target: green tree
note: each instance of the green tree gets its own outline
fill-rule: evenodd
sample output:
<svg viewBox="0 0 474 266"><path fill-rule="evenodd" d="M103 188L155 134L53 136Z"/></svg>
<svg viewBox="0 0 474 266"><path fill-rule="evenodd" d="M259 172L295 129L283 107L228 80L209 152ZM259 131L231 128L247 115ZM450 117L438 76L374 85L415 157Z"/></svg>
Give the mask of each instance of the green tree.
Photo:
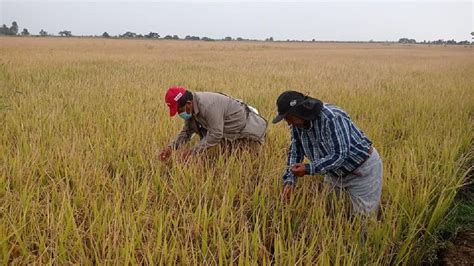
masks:
<svg viewBox="0 0 474 266"><path fill-rule="evenodd" d="M160 36L158 33L154 32L150 32L143 37L153 39L158 39Z"/></svg>
<svg viewBox="0 0 474 266"><path fill-rule="evenodd" d="M47 32L42 29L41 29L40 33L39 31L40 36L46 36L49 34Z"/></svg>
<svg viewBox="0 0 474 266"><path fill-rule="evenodd" d="M18 31L18 25L16 21L13 21L11 27L7 27L4 23L3 25L0 29L0 35L17 35Z"/></svg>
<svg viewBox="0 0 474 266"><path fill-rule="evenodd" d="M27 30L29 29L24 28L22 32L21 31L21 35L26 36L30 35L29 31Z"/></svg>
<svg viewBox="0 0 474 266"><path fill-rule="evenodd" d="M12 25L10 28L10 35L17 35L18 31L19 30L18 25L16 21L14 21L13 20Z"/></svg>
<svg viewBox="0 0 474 266"><path fill-rule="evenodd" d="M119 36L122 38L136 38L137 36L137 34L133 32L127 31L127 32Z"/></svg>
<svg viewBox="0 0 474 266"><path fill-rule="evenodd" d="M105 31L102 35L102 37L106 38L110 38L110 35L106 32Z"/></svg>
<svg viewBox="0 0 474 266"><path fill-rule="evenodd" d="M10 30L4 23L3 25L0 29L0 35L9 35L10 31Z"/></svg>
<svg viewBox="0 0 474 266"><path fill-rule="evenodd" d="M71 37L72 35L71 31L70 31L63 30L62 32L61 30L58 34L62 37Z"/></svg>

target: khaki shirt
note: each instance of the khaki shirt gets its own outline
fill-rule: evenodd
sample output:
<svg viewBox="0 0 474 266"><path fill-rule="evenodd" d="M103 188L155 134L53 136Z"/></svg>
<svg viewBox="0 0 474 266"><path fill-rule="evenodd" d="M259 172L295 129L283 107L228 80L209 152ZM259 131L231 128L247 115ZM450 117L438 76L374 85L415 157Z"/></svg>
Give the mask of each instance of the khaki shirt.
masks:
<svg viewBox="0 0 474 266"><path fill-rule="evenodd" d="M267 126L267 121L257 114L249 110L245 104L223 94L210 92L195 92L193 95L193 117L186 121L182 130L174 140L169 145L176 149L183 144L189 141L194 133L200 134L201 141L192 148L193 153L198 153L218 144L224 139L231 141L244 138L257 141L262 144Z"/></svg>

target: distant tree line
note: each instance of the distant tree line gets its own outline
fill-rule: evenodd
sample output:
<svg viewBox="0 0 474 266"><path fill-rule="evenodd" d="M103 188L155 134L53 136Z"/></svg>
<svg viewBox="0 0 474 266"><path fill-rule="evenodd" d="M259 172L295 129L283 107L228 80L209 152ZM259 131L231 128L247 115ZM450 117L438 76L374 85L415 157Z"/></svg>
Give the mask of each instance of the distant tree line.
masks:
<svg viewBox="0 0 474 266"><path fill-rule="evenodd" d="M0 35L6 35L15 36L19 35L24 36L29 36L31 35L28 29L24 27L20 34L19 32L19 27L17 22L15 21L14 20L9 28L6 24L3 24L0 28ZM71 37L72 35L71 31L64 30L59 32L59 36ZM41 30L37 36L52 36L42 29Z"/></svg>
<svg viewBox="0 0 474 266"><path fill-rule="evenodd" d="M263 41L256 39L246 39L241 37L233 38L229 36L219 39L215 39L208 37L203 37L187 35L182 39L177 35L166 35L162 37L156 32L150 32L146 34L138 34L127 30L125 33L113 36L106 32L99 36L84 36L88 37L117 38L126 39L153 39L176 40L214 41ZM397 43L406 44L416 44L455 45L465 45L474 44L466 40L457 42L454 40L448 40L438 39L440 40L418 42L414 39L408 38L400 38ZM19 34L19 27L16 21L12 21L10 28L5 23L0 29L0 35L20 36L28 36L32 35L25 27ZM51 34L44 30L42 28L39 33L33 36L50 36L73 37L72 31L67 30L61 30L57 35ZM314 37L311 41L299 40L293 40L287 39L286 42L335 42L333 41L317 41ZM264 40L266 42L273 42L275 41L273 37L269 37ZM471 32L472 39L474 40L474 32ZM351 42L354 43L365 43L362 41L358 42ZM377 42L380 43L389 43L388 41L386 42ZM372 44L376 41L370 40Z"/></svg>
<svg viewBox="0 0 474 266"><path fill-rule="evenodd" d="M472 43L466 40L457 42L453 39L451 40L445 40L441 39L433 41L428 41L424 40L423 42L418 42L414 39L404 38L400 38L398 42L398 43L407 44L429 44L442 45L446 44L453 45L468 45ZM473 37L474 40L474 32L470 32Z"/></svg>

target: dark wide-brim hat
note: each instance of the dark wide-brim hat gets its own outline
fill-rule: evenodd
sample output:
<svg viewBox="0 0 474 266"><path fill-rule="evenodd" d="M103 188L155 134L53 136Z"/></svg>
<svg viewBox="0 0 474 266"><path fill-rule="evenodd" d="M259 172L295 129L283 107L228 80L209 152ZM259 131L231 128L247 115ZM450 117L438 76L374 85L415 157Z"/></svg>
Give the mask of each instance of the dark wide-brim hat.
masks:
<svg viewBox="0 0 474 266"><path fill-rule="evenodd" d="M313 120L317 119L320 115L323 105L323 103L319 100L305 95L299 92L295 91L284 91L278 98L276 103L278 112L277 116L273 119L272 123L276 124L285 118L289 114L295 115L305 120Z"/></svg>

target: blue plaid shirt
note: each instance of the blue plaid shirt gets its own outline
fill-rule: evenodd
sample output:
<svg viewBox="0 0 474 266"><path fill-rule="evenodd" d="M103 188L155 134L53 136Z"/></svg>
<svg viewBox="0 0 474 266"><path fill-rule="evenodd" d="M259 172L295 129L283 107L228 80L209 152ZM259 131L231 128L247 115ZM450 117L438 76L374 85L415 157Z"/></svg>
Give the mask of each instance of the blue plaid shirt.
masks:
<svg viewBox="0 0 474 266"><path fill-rule="evenodd" d="M309 175L314 175L319 174L323 175L327 174L338 177L343 177L353 171L365 161L369 156L369 149L372 143L361 130L357 128L348 115L341 109L334 105L325 103L323 107L319 118L310 122L309 129L292 127L292 138L287 161L288 166L283 177L285 184L295 184L296 178L290 170L292 165L302 162L305 155L311 163L305 165Z"/></svg>

